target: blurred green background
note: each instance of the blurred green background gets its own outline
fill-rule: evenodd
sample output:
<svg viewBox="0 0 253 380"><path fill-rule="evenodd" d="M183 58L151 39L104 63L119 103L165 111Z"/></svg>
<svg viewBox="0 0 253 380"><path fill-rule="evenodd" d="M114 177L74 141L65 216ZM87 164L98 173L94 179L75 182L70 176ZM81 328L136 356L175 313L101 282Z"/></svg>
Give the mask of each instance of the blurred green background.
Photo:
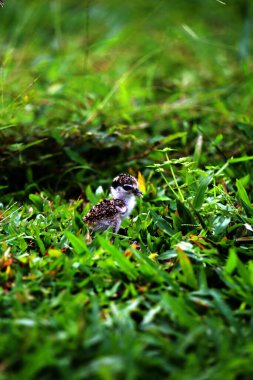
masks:
<svg viewBox="0 0 253 380"><path fill-rule="evenodd" d="M251 136L252 92L251 57L252 53L251 30L252 4L247 0L165 1L132 1L121 3L112 0L104 1L13 1L5 1L5 5L0 11L0 58L1 62L0 89L1 182L1 190L16 197L23 197L27 191L46 188L55 191L65 191L67 196L76 195L83 191L84 184L99 173L107 179L107 170L112 164L116 172L134 164L138 169L150 163L149 156L155 146L160 147L170 146L180 148L180 154L192 154L196 138L200 131L205 134L206 154L202 157L204 163L214 156L218 159L222 156L230 157L239 153L238 149L248 150L253 147L246 144ZM176 138L178 132L184 133L184 137ZM238 134L238 145L233 143Z"/></svg>

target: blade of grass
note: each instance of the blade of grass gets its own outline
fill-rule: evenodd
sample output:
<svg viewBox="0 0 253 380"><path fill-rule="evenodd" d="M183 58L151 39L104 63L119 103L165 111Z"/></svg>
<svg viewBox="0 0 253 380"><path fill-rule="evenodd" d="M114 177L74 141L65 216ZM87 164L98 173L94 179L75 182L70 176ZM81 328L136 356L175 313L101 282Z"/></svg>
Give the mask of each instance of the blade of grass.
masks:
<svg viewBox="0 0 253 380"><path fill-rule="evenodd" d="M239 196L242 201L247 205L251 207L251 203L245 188L244 188L243 184L241 180L237 179L236 182L236 184Z"/></svg>
<svg viewBox="0 0 253 380"><path fill-rule="evenodd" d="M182 248L181 249L180 245L177 245L177 248L176 246L179 262L184 275L185 283L191 287L195 289L197 288L197 281L194 272L191 262L189 258Z"/></svg>
<svg viewBox="0 0 253 380"><path fill-rule="evenodd" d="M212 181L213 175L208 175L208 176L201 180L201 181L197 190L195 197L193 201L193 208L195 211L199 211L201 208L203 204L206 190L211 181Z"/></svg>
<svg viewBox="0 0 253 380"><path fill-rule="evenodd" d="M90 252L85 242L83 237L79 237L75 236L72 232L66 230L64 233L67 238L73 247L74 251L79 255L80 254L86 253L90 253Z"/></svg>
<svg viewBox="0 0 253 380"><path fill-rule="evenodd" d="M113 259L118 265L122 272L126 274L129 278L134 280L138 277L138 273L137 270L134 265L128 258L124 256L122 252L117 249L116 247L103 237L101 235L97 235L97 238L102 248L111 254Z"/></svg>

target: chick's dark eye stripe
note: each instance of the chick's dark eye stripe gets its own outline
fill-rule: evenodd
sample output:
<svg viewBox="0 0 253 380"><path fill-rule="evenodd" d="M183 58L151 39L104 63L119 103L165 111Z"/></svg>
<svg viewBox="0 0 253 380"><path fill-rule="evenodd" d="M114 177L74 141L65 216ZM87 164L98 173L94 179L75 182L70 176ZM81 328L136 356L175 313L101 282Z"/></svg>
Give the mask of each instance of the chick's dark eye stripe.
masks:
<svg viewBox="0 0 253 380"><path fill-rule="evenodd" d="M127 185L123 185L123 189L127 191L132 189L132 186Z"/></svg>

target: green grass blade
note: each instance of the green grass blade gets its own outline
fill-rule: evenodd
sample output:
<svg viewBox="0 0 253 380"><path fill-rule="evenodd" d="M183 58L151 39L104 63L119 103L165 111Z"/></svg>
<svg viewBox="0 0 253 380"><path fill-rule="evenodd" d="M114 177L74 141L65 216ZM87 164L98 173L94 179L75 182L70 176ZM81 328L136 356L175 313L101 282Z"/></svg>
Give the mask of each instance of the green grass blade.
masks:
<svg viewBox="0 0 253 380"><path fill-rule="evenodd" d="M176 201L177 207L177 211L179 219L180 229L182 229L183 233L186 233L196 228L197 223L194 217L188 208L178 199Z"/></svg>
<svg viewBox="0 0 253 380"><path fill-rule="evenodd" d="M238 194L240 198L246 205L251 206L251 203L245 188L241 180L237 179L236 181L237 191L238 189Z"/></svg>
<svg viewBox="0 0 253 380"><path fill-rule="evenodd" d="M237 257L235 249L231 249L229 253L229 255L226 262L225 268L225 272L229 274L232 274L236 268L237 267L238 257Z"/></svg>
<svg viewBox="0 0 253 380"><path fill-rule="evenodd" d="M245 162L253 160L253 156L245 156L241 157L228 159L230 160L227 162L234 164L234 163L238 163Z"/></svg>
<svg viewBox="0 0 253 380"><path fill-rule="evenodd" d="M191 262L189 258L182 248L181 248L179 244L177 247L177 252L180 265L183 272L184 278L185 283L191 287L195 289L197 288L197 280L195 276L193 268Z"/></svg>
<svg viewBox="0 0 253 380"><path fill-rule="evenodd" d="M248 217L253 217L253 208L251 205L251 203L245 188L241 180L237 179L236 184L238 192L238 196L241 201L243 207Z"/></svg>
<svg viewBox="0 0 253 380"><path fill-rule="evenodd" d="M138 273L134 265L127 256L126 258L123 253L119 250L112 244L110 242L100 235L98 235L97 238L100 244L104 250L112 255L112 258L117 266L119 267L121 271L127 275L130 279L136 279L138 275Z"/></svg>
<svg viewBox="0 0 253 380"><path fill-rule="evenodd" d="M169 235L173 235L175 232L163 218L162 216L158 215L155 211L151 210L150 213L154 221L154 222L158 227L160 229Z"/></svg>
<svg viewBox="0 0 253 380"><path fill-rule="evenodd" d="M30 193L29 198L39 211L42 212L43 210L43 201L40 195L35 194L31 194Z"/></svg>
<svg viewBox="0 0 253 380"><path fill-rule="evenodd" d="M227 320L231 325L232 326L237 329L237 323L235 318L233 312L228 305L224 300L220 292L216 290L212 289L210 292L213 297L215 305L220 312Z"/></svg>
<svg viewBox="0 0 253 380"><path fill-rule="evenodd" d="M195 197L193 201L193 208L195 211L199 211L201 208L203 204L206 190L211 181L212 181L213 175L208 175L208 176L201 180L201 181L197 190Z"/></svg>
<svg viewBox="0 0 253 380"><path fill-rule="evenodd" d="M87 246L84 240L84 236L80 237L75 236L72 232L68 231L64 231L65 235L73 247L74 251L78 254L88 253L89 251Z"/></svg>

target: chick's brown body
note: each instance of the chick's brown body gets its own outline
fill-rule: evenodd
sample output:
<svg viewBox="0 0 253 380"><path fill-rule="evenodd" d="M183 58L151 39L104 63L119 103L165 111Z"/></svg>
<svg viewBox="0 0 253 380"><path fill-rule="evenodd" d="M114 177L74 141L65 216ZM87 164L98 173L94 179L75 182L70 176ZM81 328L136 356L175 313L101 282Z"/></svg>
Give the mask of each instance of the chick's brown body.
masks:
<svg viewBox="0 0 253 380"><path fill-rule="evenodd" d="M123 217L127 210L127 207L124 201L119 199L106 199L93 207L84 218L84 222L91 228L95 231L102 231L106 229L110 226L113 227L121 223L121 216Z"/></svg>

